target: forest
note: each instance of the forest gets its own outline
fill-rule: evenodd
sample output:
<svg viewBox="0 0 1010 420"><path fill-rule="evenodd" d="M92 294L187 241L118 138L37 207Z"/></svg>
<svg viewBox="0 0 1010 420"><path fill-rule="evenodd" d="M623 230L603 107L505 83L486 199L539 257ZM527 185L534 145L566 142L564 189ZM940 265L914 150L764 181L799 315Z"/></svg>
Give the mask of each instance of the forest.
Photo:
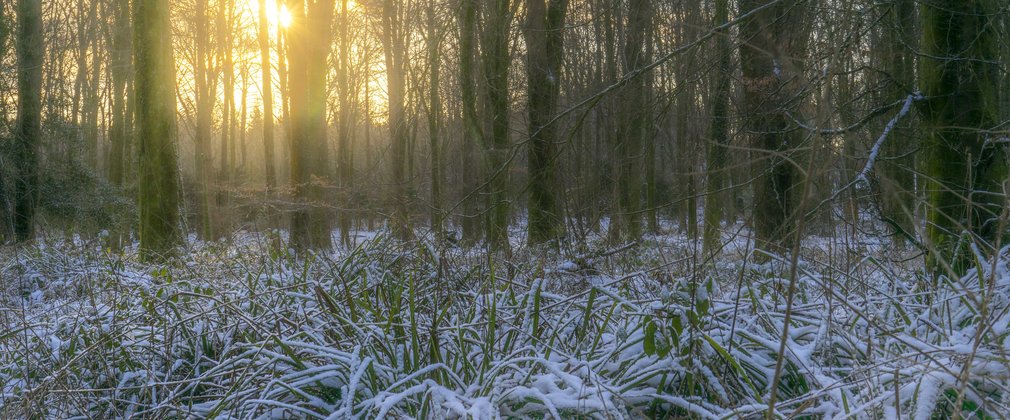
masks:
<svg viewBox="0 0 1010 420"><path fill-rule="evenodd" d="M0 418L51 418L788 419L999 419L1010 414L1010 246L1010 46L1010 0L0 0Z"/></svg>

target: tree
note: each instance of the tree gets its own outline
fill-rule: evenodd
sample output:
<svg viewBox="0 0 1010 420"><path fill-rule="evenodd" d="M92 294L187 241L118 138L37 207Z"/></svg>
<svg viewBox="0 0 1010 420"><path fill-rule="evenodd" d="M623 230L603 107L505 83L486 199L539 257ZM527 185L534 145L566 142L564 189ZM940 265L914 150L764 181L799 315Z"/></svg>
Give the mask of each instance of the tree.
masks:
<svg viewBox="0 0 1010 420"><path fill-rule="evenodd" d="M349 4L349 0L340 0L340 6L338 31L338 53L337 86L339 101L339 113L337 118L339 142L339 171L338 176L342 202L351 203L351 192L354 186L353 171L353 157L352 140L353 114L352 109L353 97L357 92L352 90L350 81L351 65L351 38L349 28L351 24ZM344 246L351 246L350 234L352 214L350 210L343 210L339 216L339 222L341 234L341 241Z"/></svg>
<svg viewBox="0 0 1010 420"><path fill-rule="evenodd" d="M288 77L291 123L291 181L294 192L301 205L291 215L291 241L296 250L328 249L332 247L328 215L321 205L323 198L322 182L328 178L326 174L326 60L331 39L330 24L334 9L334 0L323 0L309 1L296 0L287 3L292 15L288 44L289 72Z"/></svg>
<svg viewBox="0 0 1010 420"><path fill-rule="evenodd" d="M988 0L931 0L922 2L922 54L920 58L921 89L926 98L920 107L926 126L926 155L924 167L927 183L928 202L926 235L931 249L929 265L937 273L944 271L960 276L969 268L972 258L971 243L991 253L998 237L1002 235L1000 217L1006 198L1004 184L1007 178L1007 157L1004 143L990 141L991 131L1000 117L998 90L1000 73L996 2Z"/></svg>
<svg viewBox="0 0 1010 420"><path fill-rule="evenodd" d="M132 49L129 0L113 0L111 4L113 21L110 57L110 73L112 84L112 104L111 127L109 133L110 144L109 165L109 181L115 185L122 186L125 179L128 163L132 161L127 153L131 131L127 97L133 95L127 88L130 78Z"/></svg>
<svg viewBox="0 0 1010 420"><path fill-rule="evenodd" d="M407 61L405 25L402 19L402 6L399 1L384 0L382 4L382 41L387 73L387 94L389 109L391 175L393 187L392 194L393 214L390 220L392 233L398 238L405 241L410 235L410 227L408 209L408 180L406 170L407 149L409 129L405 112L405 81L407 77Z"/></svg>
<svg viewBox="0 0 1010 420"><path fill-rule="evenodd" d="M261 91L263 110L263 135L264 157L267 191L273 190L276 186L276 177L274 163L274 122L271 66L269 32L267 15L266 0L258 0L258 41L260 49L262 81Z"/></svg>
<svg viewBox="0 0 1010 420"><path fill-rule="evenodd" d="M142 259L149 260L161 258L168 255L181 238L178 226L178 170L176 162L176 124L175 74L168 0L133 0L133 35L137 109L139 180L138 204L140 220L140 254Z"/></svg>
<svg viewBox="0 0 1010 420"><path fill-rule="evenodd" d="M14 210L13 225L14 241L19 242L28 241L34 237L34 222L38 197L38 150L41 139L41 109L42 67L44 51L41 2L33 0L17 0L17 24L16 35L18 100L16 121L14 131L14 161L17 168L14 186Z"/></svg>
<svg viewBox="0 0 1010 420"><path fill-rule="evenodd" d="M557 179L556 125L552 121L557 111L560 92L564 47L564 28L568 0L526 0L527 25L525 29L527 54L528 108L530 138L528 146L529 198L528 211L529 215L528 230L530 243L541 243L560 238L564 233L564 224L556 192L559 186Z"/></svg>
<svg viewBox="0 0 1010 420"><path fill-rule="evenodd" d="M617 154L615 166L617 181L613 186L617 205L612 214L609 234L610 240L636 239L641 236L641 196L640 192L642 179L641 162L642 153L651 122L651 114L634 105L647 96L645 79L640 76L629 79L619 93L619 102L622 106L618 112L620 135L615 138L614 150ZM646 39L649 33L652 16L652 7L651 0L630 0L628 4L627 26L621 55L624 74L628 75L646 65L648 60L645 54Z"/></svg>
<svg viewBox="0 0 1010 420"><path fill-rule="evenodd" d="M897 126L892 129L889 140L884 145L877 172L881 194L881 216L896 228L904 231L904 235L895 235L899 240L914 231L914 205L917 201L914 188L916 136L915 131L903 126ZM891 3L887 9L877 45L879 56L884 60L886 72L885 87L881 93L883 101L895 101L914 93L915 85L915 55L916 37L915 0L898 0Z"/></svg>
<svg viewBox="0 0 1010 420"><path fill-rule="evenodd" d="M707 175L704 215L703 242L706 253L712 254L719 245L721 224L726 194L722 191L725 187L725 176L727 157L727 148L729 140L729 102L732 72L729 34L726 29L717 33L715 49L717 64L714 90L712 94L712 109L710 139L708 147L706 177ZM718 26L727 23L729 14L728 0L716 0L714 24Z"/></svg>
<svg viewBox="0 0 1010 420"><path fill-rule="evenodd" d="M510 134L509 127L509 84L508 77L510 61L509 36L512 19L511 0L494 0L483 2L483 27L479 35L481 46L482 78L485 82L483 99L484 123L483 131L485 135L486 183L488 187L488 206L485 238L492 251L510 252L507 232L510 208L508 199Z"/></svg>
<svg viewBox="0 0 1010 420"><path fill-rule="evenodd" d="M211 147L211 133L213 125L212 114L216 97L216 76L208 68L209 52L208 39L208 0L197 0L195 7L195 59L194 68L196 107L196 119L194 157L195 174L198 202L196 206L198 210L197 234L202 239L214 239L213 210L209 191L214 180Z"/></svg>
<svg viewBox="0 0 1010 420"><path fill-rule="evenodd" d="M427 8L427 38L429 79L428 104L428 127L431 168L430 167L431 187L431 202L430 219L431 229L438 241L444 239L443 224L442 195L443 171L441 135L442 101L439 95L442 38L445 32L439 27L439 23L434 5Z"/></svg>
<svg viewBox="0 0 1010 420"><path fill-rule="evenodd" d="M744 90L745 124L752 137L754 152L753 172L757 178L754 183L754 207L753 222L757 249L778 253L784 252L786 243L795 226L795 207L802 182L800 173L788 157L796 152L800 132L791 124L790 113L796 104L795 97L800 87L797 77L802 67L807 43L807 8L804 0L781 1L766 7L767 0L740 0L740 14L746 14L764 6L740 25L740 55Z"/></svg>
<svg viewBox="0 0 1010 420"><path fill-rule="evenodd" d="M480 45L477 40L478 8L478 0L461 0L458 19L460 27L459 38L459 72L460 98L463 124L466 135L462 145L463 162L461 170L463 177L464 191L466 195L463 199L462 235L465 242L472 243L478 241L480 220L477 216L477 203L473 196L476 192L479 167L475 154L475 145L482 144L483 131L478 117L477 65L476 60Z"/></svg>

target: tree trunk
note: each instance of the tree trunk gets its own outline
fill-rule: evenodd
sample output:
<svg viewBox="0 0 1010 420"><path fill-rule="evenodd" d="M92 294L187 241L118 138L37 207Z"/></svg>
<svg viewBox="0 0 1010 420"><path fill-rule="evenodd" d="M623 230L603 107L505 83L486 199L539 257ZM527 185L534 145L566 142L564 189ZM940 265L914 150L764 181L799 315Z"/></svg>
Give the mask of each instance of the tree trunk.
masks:
<svg viewBox="0 0 1010 420"><path fill-rule="evenodd" d="M484 132L488 140L485 148L488 207L485 238L491 251L510 253L510 248L508 238L509 206L508 192L509 180L508 156L510 144L508 75L510 62L508 37L511 20L510 0L496 0L484 4L484 27L480 35L482 66L482 78L485 82L484 101Z"/></svg>
<svg viewBox="0 0 1010 420"><path fill-rule="evenodd" d="M1006 199L1002 186L1007 177L1007 157L1004 143L988 142L989 132L997 123L1000 114L997 92L999 45L993 16L997 13L993 2L984 0L930 0L922 3L923 34L922 39L923 54L920 58L921 87L926 98L921 109L927 127L925 172L927 180L928 207L926 232L931 250L928 263L934 272L962 275L971 267L972 256L971 245L992 254L1000 223L999 218Z"/></svg>
<svg viewBox="0 0 1010 420"><path fill-rule="evenodd" d="M113 25L112 32L112 41L110 45L110 71L112 86L111 100L112 104L111 127L109 135L111 145L108 164L109 170L109 180L114 185L122 187L125 179L126 169L132 161L131 157L126 153L130 130L128 123L127 106L127 85L131 68L131 52L132 48L130 37L131 30L129 14L129 0L113 0L112 5Z"/></svg>
<svg viewBox="0 0 1010 420"><path fill-rule="evenodd" d="M641 168L644 146L652 114L643 112L636 105L645 95L646 83L644 77L634 77L620 90L619 131L614 149L618 153L616 165L617 181L614 185L618 206L611 218L611 225L608 235L612 241L634 240L640 237L642 232L641 190L642 176ZM639 69L648 63L644 48L651 29L652 9L651 0L630 0L628 6L628 18L622 55L624 73L628 74Z"/></svg>
<svg viewBox="0 0 1010 420"><path fill-rule="evenodd" d="M350 207L354 202L352 196L354 186L353 167L352 130L354 116L352 111L353 97L357 92L352 90L349 79L351 70L351 40L349 30L350 21L348 0L341 0L340 4L339 45L339 64L337 78L337 85L339 100L338 133L339 139L339 185L341 193L341 199L346 209L341 211L339 217L342 244L346 247L352 246L350 236L351 224L354 214Z"/></svg>
<svg viewBox="0 0 1010 420"><path fill-rule="evenodd" d="M211 149L212 113L216 94L211 88L209 80L212 76L208 73L208 31L207 0L197 0L195 11L195 30L196 38L194 72L196 92L196 122L194 142L194 162L198 202L196 206L199 215L197 223L197 234L200 239L209 240L214 238L213 221L214 212L211 207L210 190L214 182L212 172L213 167Z"/></svg>
<svg viewBox="0 0 1010 420"><path fill-rule="evenodd" d="M900 124L893 128L888 139L884 144L877 171L881 196L881 214L897 230L903 230L906 235L894 235L899 240L915 231L914 220L915 204L918 200L914 191L916 131ZM915 91L915 52L913 48L917 45L915 33L915 0L896 0L889 8L884 20L884 27L879 49L887 65L889 78L881 100L891 102L902 99Z"/></svg>
<svg viewBox="0 0 1010 420"><path fill-rule="evenodd" d="M266 6L266 0L259 0L258 19L258 39L260 50L262 82L261 87L261 92L263 111L263 138L266 187L268 193L275 189L277 185L274 162L274 118L271 67L272 61L270 51L269 30Z"/></svg>
<svg viewBox="0 0 1010 420"><path fill-rule="evenodd" d="M715 74L715 86L712 95L712 110L710 140L708 144L706 193L705 200L703 242L706 255L714 254L720 245L721 224L727 195L723 190L726 185L726 168L729 138L729 102L732 72L729 32L724 30L717 33L715 41L717 66ZM727 23L729 14L728 0L716 0L714 24L718 26Z"/></svg>
<svg viewBox="0 0 1010 420"><path fill-rule="evenodd" d="M530 138L528 148L529 196L528 211L529 215L528 230L530 243L536 244L558 239L564 235L564 223L560 210L557 192L560 186L557 179L556 124L550 124L556 113L560 92L564 47L564 26L568 0L526 0L527 15L526 36L527 51L528 109Z"/></svg>
<svg viewBox="0 0 1010 420"><path fill-rule="evenodd" d="M169 2L165 0L133 0L133 20L135 55L138 137L139 184L138 205L140 217L140 257L146 261L166 256L181 239L178 227L178 169L176 164L175 87L175 74L171 40L171 27L169 15ZM29 3L39 3L31 0L25 0Z"/></svg>
<svg viewBox="0 0 1010 420"><path fill-rule="evenodd" d="M409 130L405 109L406 51L404 32L404 23L401 19L399 2L394 0L384 0L382 12L382 38L387 74L387 88L391 150L391 177L392 187L391 202L393 209L390 225L393 235L401 240L407 240L411 235L410 216L408 212L408 182L406 171L406 164Z"/></svg>
<svg viewBox="0 0 1010 420"><path fill-rule="evenodd" d="M444 234L442 223L442 187L443 179L442 170L441 133L442 103L439 94L441 56L440 52L442 32L438 26L438 21L433 7L428 7L427 12L428 60L429 74L428 111L428 122L430 157L431 195L430 226L436 240L442 242Z"/></svg>
<svg viewBox="0 0 1010 420"><path fill-rule="evenodd" d="M463 200L462 232L463 240L469 243L475 243L480 235L480 218L475 215L478 211L476 198L478 174L480 170L475 154L476 145L483 145L483 132L478 119L477 109L478 105L477 84L476 85L477 74L475 59L478 53L477 36L477 20L478 0L462 0L460 8L460 23L459 72L462 115L466 135L462 145L463 162L461 170L462 174Z"/></svg>
<svg viewBox="0 0 1010 420"><path fill-rule="evenodd" d="M326 123L325 100L326 84L325 71L330 39L329 23L332 16L334 5L332 0L319 0L309 4L307 10L304 3L297 1L288 3L293 17L289 30L290 38L288 43L290 102L292 123L291 142L291 181L299 207L291 213L291 242L296 250L327 249L332 247L328 214L323 207L323 182L329 178L326 174Z"/></svg>
<svg viewBox="0 0 1010 420"><path fill-rule="evenodd" d="M14 215L13 219L14 241L19 242L28 241L34 237L34 222L38 197L38 150L41 139L41 101L42 67L45 50L43 35L41 2L34 0L17 0L17 26L15 44L17 59L17 76L18 94L17 117L14 128L14 162L16 169L14 188Z"/></svg>
<svg viewBox="0 0 1010 420"><path fill-rule="evenodd" d="M746 118L745 123L752 135L754 153L753 172L757 178L754 183L754 229L757 249L780 254L786 250L785 243L795 227L794 208L802 181L799 172L785 157L796 153L799 132L796 127L790 124L791 100L799 88L797 79L806 50L807 7L804 0L791 0L778 3L758 12L742 23L740 30L741 44L740 49L743 77ZM767 0L741 0L739 13L746 14L765 4Z"/></svg>

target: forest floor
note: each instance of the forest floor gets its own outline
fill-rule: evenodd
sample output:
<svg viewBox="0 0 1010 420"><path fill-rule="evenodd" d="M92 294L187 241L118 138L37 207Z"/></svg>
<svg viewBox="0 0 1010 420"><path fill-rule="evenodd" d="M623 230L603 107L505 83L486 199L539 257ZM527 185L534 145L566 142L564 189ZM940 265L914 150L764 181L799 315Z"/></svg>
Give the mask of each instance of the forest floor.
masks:
<svg viewBox="0 0 1010 420"><path fill-rule="evenodd" d="M361 232L356 247L300 259L280 247L277 235L238 234L229 242L189 243L187 252L169 265L138 264L134 250L112 254L96 243L52 240L0 253L0 418L405 418L746 418L763 416L771 405L780 419L803 414L826 418L952 417L1000 418L1010 411L1010 259L1007 252L960 279L932 279L921 275L922 259L913 248L871 236L832 235L806 238L798 264L774 257L755 263L745 229L737 229L718 258L704 260L698 243L675 233L649 236L637 243L613 246L597 240L563 250L517 247L511 259L490 259L478 250L439 248L423 240L406 247L377 232Z"/></svg>

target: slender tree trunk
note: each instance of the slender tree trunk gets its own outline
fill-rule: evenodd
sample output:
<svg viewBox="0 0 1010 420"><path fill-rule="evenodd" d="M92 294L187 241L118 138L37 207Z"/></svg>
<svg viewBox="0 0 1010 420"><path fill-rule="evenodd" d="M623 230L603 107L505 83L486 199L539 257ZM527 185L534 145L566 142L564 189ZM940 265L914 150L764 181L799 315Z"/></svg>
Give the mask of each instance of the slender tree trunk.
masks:
<svg viewBox="0 0 1010 420"><path fill-rule="evenodd" d="M111 98L112 104L111 127L109 135L111 145L109 157L109 180L114 185L122 187L125 179L126 169L132 161L131 157L126 153L130 130L128 126L127 103L127 85L131 68L131 31L129 11L129 0L113 0L111 4L113 17L112 40L110 44L110 73L112 81L112 91Z"/></svg>
<svg viewBox="0 0 1010 420"><path fill-rule="evenodd" d="M354 96L357 92L352 90L350 82L351 62L351 40L348 28L351 23L348 0L340 0L340 7L338 40L339 44L339 64L337 76L337 85L339 100L338 131L339 141L339 185L341 193L341 200L347 209L340 211L339 222L341 234L341 241L346 248L352 246L350 235L351 225L354 215L353 210L349 209L353 204L352 194L354 187L353 164L352 131L354 114L352 111Z"/></svg>
<svg viewBox="0 0 1010 420"><path fill-rule="evenodd" d="M279 148L282 152L282 161L290 162L291 158L290 151L293 150L292 141L292 128L293 124L291 120L288 75L287 67L288 65L288 32L285 28L279 31L277 50L278 56L278 77L280 85L279 91L281 102L282 122L282 130L285 147Z"/></svg>
<svg viewBox="0 0 1010 420"><path fill-rule="evenodd" d="M617 164L617 181L615 185L615 194L618 204L618 210L612 215L609 236L612 241L638 239L642 234L641 193L642 173L641 168L643 147L648 131L648 125L651 121L651 114L642 112L634 105L645 96L645 80L640 76L629 81L621 91L620 96L621 109L618 113L620 120L620 134L616 150L620 151ZM624 38L625 42L622 50L623 69L626 74L636 70L647 64L644 49L652 17L652 7L651 0L630 0L628 6L628 20Z"/></svg>
<svg viewBox="0 0 1010 420"><path fill-rule="evenodd" d="M97 20L97 11L98 1L91 1L87 19L92 23L85 37L85 43L81 45L82 51L90 49L92 56L91 65L87 68L91 71L87 76L87 88L83 96L83 110L84 120L82 121L86 154L86 164L91 168L97 171L99 167L98 156L99 145L98 140L99 96L99 81L101 77L102 59L98 46L99 38L94 30Z"/></svg>
<svg viewBox="0 0 1010 420"><path fill-rule="evenodd" d="M237 123L238 137L237 147L239 151L232 149L233 155L233 163L237 157L235 153L240 153L241 159L237 169L239 176L246 174L247 154L247 147L246 143L247 125L248 85L248 76L246 67L244 65L240 72L242 83L241 87L242 91L240 102L240 116Z"/></svg>
<svg viewBox="0 0 1010 420"><path fill-rule="evenodd" d="M528 224L529 242L536 244L558 239L564 235L564 224L557 194L560 185L557 179L556 125L550 123L556 114L560 92L564 47L564 27L568 0L526 0L527 13L526 36L527 52L528 108L530 139L528 147L529 185Z"/></svg>
<svg viewBox="0 0 1010 420"><path fill-rule="evenodd" d="M263 108L263 134L264 160L267 192L270 193L277 185L274 162L274 117L272 85L272 75L269 30L266 7L266 0L259 0L258 19L258 39L260 50L262 83L261 84L261 93Z"/></svg>
<svg viewBox="0 0 1010 420"><path fill-rule="evenodd" d="M914 220L915 204L918 200L914 189L916 137L917 133L902 123L893 128L877 163L877 171L881 195L881 215L897 230L902 230L908 235L915 231ZM895 101L915 92L915 47L917 43L915 20L916 9L914 0L896 0L890 5L883 23L884 27L881 42L878 48L887 66L889 79L881 101ZM900 241L905 235L894 236Z"/></svg>
<svg viewBox="0 0 1010 420"><path fill-rule="evenodd" d="M485 238L491 251L510 253L510 247L508 239L508 228L510 205L508 194L509 178L508 157L510 144L509 119L509 89L508 76L510 60L509 41L508 35L511 22L511 5L509 0L494 0L484 4L484 26L480 36L483 79L485 83L484 100L484 132L487 136L486 155L486 181L488 188L488 206Z"/></svg>
<svg viewBox="0 0 1010 420"><path fill-rule="evenodd" d="M236 115L235 97L234 42L235 24L234 1L227 1L219 3L218 28L218 59L221 64L222 84L222 108L221 137L218 156L219 166L216 179L213 235L215 239L226 237L230 232L231 228L230 211L231 181L235 165L233 153L236 138L235 133Z"/></svg>
<svg viewBox="0 0 1010 420"><path fill-rule="evenodd" d="M214 181L211 148L212 115L215 93L211 88L209 80L211 76L208 71L208 29L207 0L197 0L195 10L195 30L196 38L194 72L196 92L196 124L194 142L194 162L198 202L196 206L198 211L197 232L198 237L205 240L214 239L214 233L213 212L210 191Z"/></svg>
<svg viewBox="0 0 1010 420"><path fill-rule="evenodd" d="M391 132L391 153L392 195L393 215L390 221L391 229L395 237L405 241L411 235L410 218L408 211L408 181L406 171L406 156L409 139L409 134L405 112L405 101L406 57L404 31L404 24L400 18L399 2L392 0L384 0L382 14L383 29L382 38L387 74L387 93L389 105L389 124Z"/></svg>
<svg viewBox="0 0 1010 420"><path fill-rule="evenodd" d="M439 96L441 48L441 40L442 32L438 25L434 7L428 7L427 13L428 58L429 76L428 109L428 122L430 157L431 195L430 226L437 242L442 242L444 234L442 223L442 185L443 181L442 166L441 135L442 102Z"/></svg>
<svg viewBox="0 0 1010 420"><path fill-rule="evenodd" d="M477 115L478 101L476 80L477 74L475 59L478 53L477 38L477 22L478 0L461 0L460 13L460 26L459 71L461 100L463 123L466 135L462 144L463 164L461 169L463 180L463 200L462 235L465 242L476 243L480 234L480 218L475 215L478 211L475 198L479 168L475 153L476 145L482 145L484 135Z"/></svg>
<svg viewBox="0 0 1010 420"><path fill-rule="evenodd" d="M139 130L138 135L139 186L138 205L140 217L140 255L142 259L149 260L166 256L181 239L178 227L178 169L176 164L175 89L175 74L171 40L171 27L169 15L169 2L165 0L133 0L134 60L136 75L137 114Z"/></svg>
<svg viewBox="0 0 1010 420"><path fill-rule="evenodd" d="M722 191L726 186L726 168L729 139L729 101L732 73L729 31L720 31L716 36L715 42L717 66L715 74L715 86L712 95L712 110L710 140L708 144L706 194L705 201L703 243L706 255L714 254L720 245L720 233L722 217L727 201L727 194ZM728 0L716 0L714 24L718 26L727 23L729 15Z"/></svg>

